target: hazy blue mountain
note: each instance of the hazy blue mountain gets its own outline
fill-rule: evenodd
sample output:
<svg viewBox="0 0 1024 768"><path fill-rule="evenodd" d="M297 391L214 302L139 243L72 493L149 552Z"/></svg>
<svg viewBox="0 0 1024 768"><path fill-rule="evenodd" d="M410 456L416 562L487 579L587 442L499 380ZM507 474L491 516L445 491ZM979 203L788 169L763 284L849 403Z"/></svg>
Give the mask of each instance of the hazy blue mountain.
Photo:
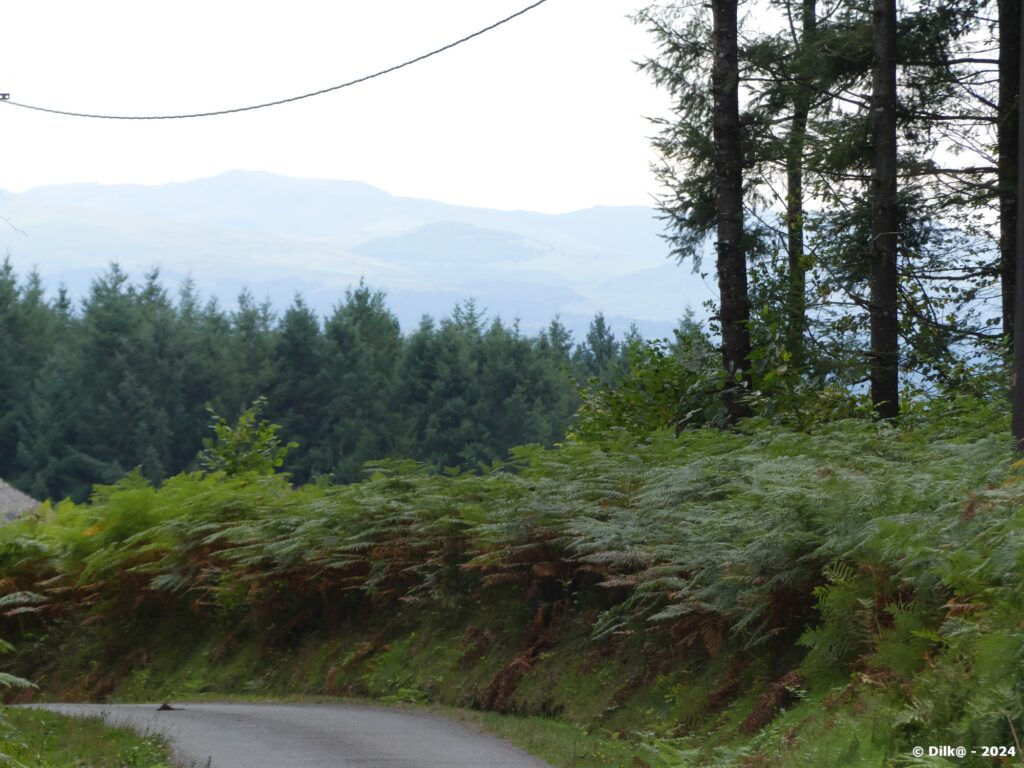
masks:
<svg viewBox="0 0 1024 768"><path fill-rule="evenodd" d="M557 314L579 337L595 312L601 309L620 331L633 321L648 335L666 335L688 305L698 311L711 292L699 277L667 260L660 224L651 209L640 207L601 207L559 215L455 206L427 200L397 197L360 182L287 178L267 173L233 171L213 178L157 186L81 184L41 187L18 194L0 191L0 212L14 227L0 223L0 248L7 251L20 272L35 266L51 289L62 283L80 297L97 274L114 260L136 277L157 266L172 289L190 274L200 289L230 307L243 286L283 310L298 291L316 308L325 313L360 279L387 292L389 304L408 330L425 314L445 316L456 302L472 297L490 314L518 320L525 331L533 332Z"/></svg>

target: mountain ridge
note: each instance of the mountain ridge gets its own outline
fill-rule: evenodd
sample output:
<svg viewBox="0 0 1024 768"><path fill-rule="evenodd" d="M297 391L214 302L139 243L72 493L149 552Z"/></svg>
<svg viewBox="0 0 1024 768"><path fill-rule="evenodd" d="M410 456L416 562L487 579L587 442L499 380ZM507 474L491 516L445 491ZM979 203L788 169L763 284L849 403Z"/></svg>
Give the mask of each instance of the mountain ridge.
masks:
<svg viewBox="0 0 1024 768"><path fill-rule="evenodd" d="M686 268L658 269L670 264L655 211L641 206L599 206L557 214L486 209L392 195L365 182L322 179L298 179L260 171L230 171L204 179L160 185L66 184L0 194L0 207L12 226L0 232L0 248L6 249L19 273L36 267L51 291L63 282L75 298L87 294L90 280L114 260L133 276L157 267L172 291L190 276L200 291L230 307L244 286L282 311L299 290L314 309L326 315L360 279L387 293L389 305L408 331L424 313L446 315L457 302L472 297L491 314L519 320L524 331L536 331L558 314L579 338L593 314L601 310L620 332L634 322L646 336L665 336L688 307L698 310L709 294L706 286ZM618 296L613 286L619 279L629 288ZM645 290L644 273L657 277Z"/></svg>

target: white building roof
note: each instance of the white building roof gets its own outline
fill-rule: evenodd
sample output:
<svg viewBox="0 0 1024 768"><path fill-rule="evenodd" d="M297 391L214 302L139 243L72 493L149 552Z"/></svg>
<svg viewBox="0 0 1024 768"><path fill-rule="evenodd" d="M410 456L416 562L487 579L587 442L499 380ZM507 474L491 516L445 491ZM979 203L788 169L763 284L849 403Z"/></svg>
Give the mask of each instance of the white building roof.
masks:
<svg viewBox="0 0 1024 768"><path fill-rule="evenodd" d="M33 509L40 503L15 488L0 480L0 523L14 519L24 513Z"/></svg>

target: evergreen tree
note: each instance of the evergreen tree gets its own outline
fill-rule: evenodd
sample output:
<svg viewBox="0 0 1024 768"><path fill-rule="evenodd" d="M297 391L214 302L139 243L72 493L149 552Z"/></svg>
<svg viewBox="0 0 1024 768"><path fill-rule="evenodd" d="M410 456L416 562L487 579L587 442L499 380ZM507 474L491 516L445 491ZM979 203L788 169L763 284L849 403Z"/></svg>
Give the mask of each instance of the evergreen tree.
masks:
<svg viewBox="0 0 1024 768"><path fill-rule="evenodd" d="M571 367L572 335L556 316L537 337L535 349L542 368L540 384L542 401L547 415L545 436L539 440L546 444L556 443L562 439L581 402L577 389L571 382Z"/></svg>
<svg viewBox="0 0 1024 768"><path fill-rule="evenodd" d="M1011 392L1012 403L1011 416L1011 432L1014 447L1017 452L1024 452L1024 279L1016 279L1014 287L1014 323L1012 369L1013 382ZM1017 219L1015 265L1017 277L1024 275L1024 194L1017 194ZM1018 153L1018 181L1024 172L1024 120L1019 120ZM1024 51L1024 23L1020 23L1020 47ZM1024 56L1021 56L1021 65L1020 81L1024 83Z"/></svg>
<svg viewBox="0 0 1024 768"><path fill-rule="evenodd" d="M17 280L8 257L0 265L0 473L9 477L13 469L17 446L16 409L19 400L18 393L21 388L18 378L18 355L21 347L17 340L15 322L18 299L18 291Z"/></svg>
<svg viewBox="0 0 1024 768"><path fill-rule="evenodd" d="M546 427L551 415L545 411L548 404L544 399L543 364L530 340L521 335L517 326L507 328L496 318L480 339L481 353L479 368L480 402L476 416L486 424L490 443L485 452L478 460L489 461L504 459L507 447L545 441L549 438Z"/></svg>
<svg viewBox="0 0 1024 768"><path fill-rule="evenodd" d="M749 358L751 349L749 325L750 309L747 281L747 266L743 218L743 193L741 131L739 115L738 0L712 0L714 47L712 74L715 196L717 243L717 259L723 358L726 380L723 396L726 409L733 420L750 415L750 409L743 399L741 382L749 384Z"/></svg>
<svg viewBox="0 0 1024 768"><path fill-rule="evenodd" d="M433 375L424 392L426 398L420 405L422 416L421 436L413 454L439 468L460 466L475 468L479 463L491 461L491 436L486 424L480 419L481 399L480 382L482 319L473 300L455 307L450 317L443 319L431 345Z"/></svg>
<svg viewBox="0 0 1024 768"><path fill-rule="evenodd" d="M213 299L203 304L190 278L179 289L172 337L168 343L168 356L175 363L168 369L172 383L173 399L166 407L174 435L169 450L169 460L174 467L196 469L194 458L208 429L208 418L204 406L208 403L221 410L233 412L237 409L237 397L231 390L236 380L229 356L232 351L230 320Z"/></svg>
<svg viewBox="0 0 1024 768"><path fill-rule="evenodd" d="M611 383L618 375L617 365L620 355L620 346L615 337L614 333L608 325L602 312L598 312L590 323L584 342L577 347L573 354L573 374L577 382L583 384L594 377L603 383Z"/></svg>
<svg viewBox="0 0 1024 768"><path fill-rule="evenodd" d="M40 374L56 340L60 318L59 310L46 303L40 278L34 270L20 285L9 259L5 258L0 265L0 477L13 477L19 468L18 450L19 436L19 423L25 417L33 382Z"/></svg>
<svg viewBox="0 0 1024 768"><path fill-rule="evenodd" d="M869 305L871 338L871 395L873 405L880 418L893 419L899 415L899 383L897 295L898 291L897 250L899 246L898 226L897 167L897 92L896 88L897 34L897 15L896 0L874 0L873 25L874 54L871 123L872 136L871 229L871 292Z"/></svg>
<svg viewBox="0 0 1024 768"><path fill-rule="evenodd" d="M231 315L232 332L229 338L231 342L228 364L234 376L226 395L231 397L229 413L234 416L267 391L273 374L273 364L274 332L275 318L268 300L258 305L250 290L244 289L238 297L238 307Z"/></svg>
<svg viewBox="0 0 1024 768"><path fill-rule="evenodd" d="M6 346L0 349L12 361L1 373L10 376L0 417L9 447L3 455L6 478L39 497L84 499L95 482L110 483L136 467L154 483L181 470L197 468L196 457L208 427L208 403L216 412L234 413L245 406L246 392L267 396L267 418L282 425L284 440L302 444L284 460L295 483L328 473L343 483L358 479L364 461L395 456L417 458L437 468L459 465L470 468L504 458L512 445L529 442L552 443L561 439L579 401L568 376L571 336L557 320L534 339L496 319L485 326L483 315L472 301L459 305L437 326L427 317L417 331L404 338L382 295L362 285L346 294L322 330L318 318L299 296L278 322L268 305L259 305L245 292L236 311L227 313L211 300L203 304L191 281L185 281L173 303L153 270L136 286L116 263L95 280L79 314L74 311L65 291L46 304L39 278L31 275L23 286L8 267L0 283ZM576 355L597 375L606 376L619 365L619 347L602 317Z"/></svg>
<svg viewBox="0 0 1024 768"><path fill-rule="evenodd" d="M134 292L129 283L127 274L115 263L102 275L92 281L90 292L83 305L80 345L76 358L79 368L74 378L79 380L82 402L77 410L75 430L79 449L112 467L127 470L135 466L131 460L141 458L130 454L132 426L124 420L123 386L130 369L132 336L134 321Z"/></svg>
<svg viewBox="0 0 1024 768"><path fill-rule="evenodd" d="M1021 49L1021 0L998 0L998 103L997 152L1000 230L999 239L999 269L1001 293L1002 329L1004 336L1013 339L1014 309L1016 277L1018 172L1020 123Z"/></svg>
<svg viewBox="0 0 1024 768"><path fill-rule="evenodd" d="M11 479L23 490L38 499L61 499L68 497L78 502L85 501L95 483L113 483L124 474L124 468L116 461L90 455L86 446L90 441L79 433L79 429L90 426L82 417L83 400L69 383L78 381L83 369L73 345L63 341L57 345L40 374L35 380L26 406L21 413L17 454L19 473Z"/></svg>
<svg viewBox="0 0 1024 768"><path fill-rule="evenodd" d="M277 335L273 357L275 367L273 379L269 389L270 410L268 418L281 426L284 440L299 444L286 457L284 468L298 484L311 480L310 453L317 439L325 408L332 395L327 376L321 374L325 361L325 346L318 317L306 304L301 296L297 296L284 315Z"/></svg>
<svg viewBox="0 0 1024 768"><path fill-rule="evenodd" d="M361 283L358 288L346 292L345 301L337 306L325 326L325 348L318 389L326 392L313 470L320 473L330 473L341 483L360 479L361 465L368 460L392 456L397 445L398 419L394 401L397 367L402 340L398 321L385 305L383 293L373 291Z"/></svg>

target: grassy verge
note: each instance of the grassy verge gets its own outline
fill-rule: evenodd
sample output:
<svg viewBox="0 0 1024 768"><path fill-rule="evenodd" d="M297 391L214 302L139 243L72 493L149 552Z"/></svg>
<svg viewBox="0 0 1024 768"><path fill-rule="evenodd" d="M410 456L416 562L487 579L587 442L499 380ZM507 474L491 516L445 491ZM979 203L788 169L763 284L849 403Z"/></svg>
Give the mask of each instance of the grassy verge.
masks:
<svg viewBox="0 0 1024 768"><path fill-rule="evenodd" d="M41 711L7 708L0 713L0 765L12 768L168 768L172 765L169 746L163 738L155 735L141 735L129 729L109 727L99 718L77 718Z"/></svg>
<svg viewBox="0 0 1024 768"><path fill-rule="evenodd" d="M580 726L536 716L524 717L501 715L495 713L441 708L440 712L503 738L507 742L557 768L667 768L668 764L658 754L654 746L629 739L617 738L611 732L592 732Z"/></svg>

